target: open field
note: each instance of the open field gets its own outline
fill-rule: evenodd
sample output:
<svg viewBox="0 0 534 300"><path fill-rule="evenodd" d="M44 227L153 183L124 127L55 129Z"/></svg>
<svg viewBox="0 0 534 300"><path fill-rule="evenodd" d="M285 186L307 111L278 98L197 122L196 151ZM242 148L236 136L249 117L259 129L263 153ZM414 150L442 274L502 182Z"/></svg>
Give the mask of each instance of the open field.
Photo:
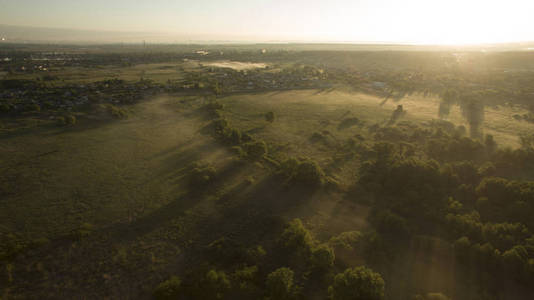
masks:
<svg viewBox="0 0 534 300"><path fill-rule="evenodd" d="M195 61L189 61L187 62L177 62L165 63L143 64L135 65L130 67L126 66L110 66L88 67L70 67L54 68L49 71L31 74L19 75L8 75L7 78L12 79L26 79L31 80L47 75L58 79L48 81L55 85L79 83L88 83L114 79L118 79L128 81L137 81L142 78L152 80L158 83L165 83L169 81L178 81L183 79L184 70L193 70L199 67Z"/></svg>
<svg viewBox="0 0 534 300"><path fill-rule="evenodd" d="M0 69L6 77L0 81L0 297L6 299L162 299L162 290L180 299L326 299L337 274L362 265L386 282L384 299L476 299L494 294L498 300L532 299L532 245L534 197L534 112L530 53L409 51L302 51L258 45L248 47L187 45L182 47L104 47L96 49L67 48L57 52L38 48L15 52L1 49ZM283 267L290 268L293 287L286 298L272 295L269 278Z"/></svg>
<svg viewBox="0 0 534 300"><path fill-rule="evenodd" d="M313 132L329 131L333 139L344 140L357 134L365 134L365 130L359 130L355 127L350 130L337 130L338 122L345 118L356 117L370 125L377 123L382 125L387 123L397 105L403 105L403 109L408 113L401 120L411 121L421 124L438 119L438 111L440 100L434 97L426 97L416 94L395 101L391 99L387 101L379 97L358 93L351 93L338 90L304 90L231 96L223 98L223 102L229 106L229 119L241 128L246 128L273 142L282 144L286 141L291 141L290 149L293 149L293 154L311 155L321 148L321 144L312 145L308 142ZM519 134L533 132L534 124L513 119L513 114L524 114L527 110L517 107L498 107L485 107L484 133L492 133L501 147L519 148ZM456 125L469 125L463 116L459 107L455 105L446 119ZM271 124L266 124L262 112L273 111L278 117L278 122Z"/></svg>
<svg viewBox="0 0 534 300"><path fill-rule="evenodd" d="M314 233L324 239L344 231L360 230L366 227L367 208L347 202L341 196L322 193L311 196L306 205L287 209L287 196L266 195L261 191L271 185L264 167L248 166L237 163L229 152L210 137L198 133L206 122L196 111L200 98L190 97L160 96L132 107L130 119L120 121L82 122L73 128L38 127L23 133L1 137L0 158L2 162L1 193L8 197L0 203L1 235L14 234L21 239L31 241L45 238L49 243L24 259L15 261L11 276L16 277L17 288L4 291L4 295L17 295L17 290L35 284L34 279L60 268L69 279L60 286L63 298L83 294L96 296L106 291L87 282L89 275L94 283L112 288L113 293L123 292L136 294L150 292L151 284L156 283L171 265L178 269L185 265L176 254L191 250L186 238L191 238L200 243L209 243L230 228L248 220L225 221L225 225L215 231L213 227L228 209L218 198L231 192L232 203L252 212L265 205L285 219L297 217L303 218ZM197 195L187 185L187 176L191 163L198 161L211 163L219 170L229 170L217 186L218 197ZM149 277L145 286L130 286L113 278L124 278L122 271L114 270L120 264L138 264L133 262L125 263L128 259L154 261L145 265L138 265L129 278ZM92 235L82 241L72 243L96 251L89 255L64 244L64 239L89 225ZM52 281L44 280L38 287L40 296L52 295ZM248 178L256 178L252 186L242 189L242 182ZM169 234L181 237L176 243L169 244ZM68 257L77 264L67 265L59 257ZM212 232L199 236L205 226ZM255 204L248 201L249 197L257 198L259 202ZM99 262L99 271L89 266ZM281 206L277 209L272 207L277 201ZM28 270L42 275L29 275ZM81 269L87 269L81 274L75 275ZM117 233L125 238L116 238Z"/></svg>
<svg viewBox="0 0 534 300"><path fill-rule="evenodd" d="M150 288L168 273L189 265L185 260L195 256L191 251L231 232L241 232L240 226L257 226L262 231L261 219L220 219L227 215L234 215L236 208L252 217L260 210L267 210L285 220L300 218L317 239L324 242L340 233L368 228L369 206L347 200L343 193L318 192L304 196L305 202L291 203L294 199L303 197L283 190L269 178L269 166L241 164L226 147L200 131L209 122L199 109L205 101L203 96L178 96L162 95L142 102L130 108L130 119L119 121L83 119L75 128L59 128L43 125L1 136L0 159L4 166L1 178L2 193L10 200L0 202L1 234L14 234L20 239L30 241L48 239L46 246L32 252L33 257L15 261L11 275L17 278L16 288L20 289L58 268L70 279L62 284L63 296L75 296L80 292L96 296L111 293L150 294ZM268 142L270 154L279 159L286 157L307 157L317 161L327 174L348 188L359 175L360 159L339 160L345 141L356 136L372 144L373 136L367 128L376 123L384 125L397 105L403 105L407 113L402 120L423 125L435 118L439 103L437 99L415 95L396 101L385 101L380 97L337 90L299 90L293 91L232 95L218 99L224 106L223 114L234 127ZM418 286L450 291L455 288L454 273L441 255L450 260L451 250L444 245L439 253L413 253L426 259L398 267L410 271L412 278L408 282L418 282ZM213 195L199 195L188 186L187 178L192 162L210 163L225 174L216 185ZM486 112L486 130L494 132L498 142L515 147L516 133L507 122L517 122L515 130L525 125L504 114L518 113L520 110L488 108ZM90 225L91 236L71 245L96 252L88 256L85 251L73 250L63 240ZM347 265L362 263L362 255L340 251L338 264ZM114 280L124 278L146 278L146 285L134 286ZM269 243L269 239L252 239L243 231L236 238L244 242ZM454 108L448 119L457 124L465 124L460 111ZM51 281L45 280L39 285L40 295L52 292ZM342 120L355 117L363 122L356 126L341 127ZM88 278L111 289L108 293L85 282ZM276 117L273 123L266 122L264 114L273 111ZM67 266L61 257L68 257L77 264ZM313 135L319 131L326 139L314 140ZM113 269L118 267L130 269L129 275ZM391 289L402 291L403 287L393 282ZM16 290L7 289L4 295L17 294ZM95 261L99 262L99 270L89 266ZM76 275L80 268L85 268L88 272ZM50 250L62 254L50 256ZM429 269L434 270L433 276L425 272ZM30 276L28 271L42 275ZM252 179L252 184L242 184Z"/></svg>

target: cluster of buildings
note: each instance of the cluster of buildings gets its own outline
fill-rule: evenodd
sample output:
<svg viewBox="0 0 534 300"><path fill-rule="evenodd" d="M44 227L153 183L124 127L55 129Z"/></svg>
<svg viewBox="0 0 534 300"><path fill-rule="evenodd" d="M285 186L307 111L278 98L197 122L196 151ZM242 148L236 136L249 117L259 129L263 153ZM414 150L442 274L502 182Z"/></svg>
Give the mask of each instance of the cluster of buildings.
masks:
<svg viewBox="0 0 534 300"><path fill-rule="evenodd" d="M11 85L0 89L0 106L2 111L7 112L15 112L43 110L65 110L69 111L90 103L128 104L136 102L144 97L152 95L162 91L162 87L151 82L142 81L133 83L128 83L121 80L108 80L86 84L75 84L57 87L50 87L29 81L7 82Z"/></svg>
<svg viewBox="0 0 534 300"><path fill-rule="evenodd" d="M188 78L183 82L183 86L187 88L198 86L198 82L202 82L203 85L212 87L226 93L231 92L261 91L266 90L280 90L306 88L327 88L331 86L326 75L322 70L314 69L295 68L278 70L269 69L237 70L229 68L215 68L211 67L205 69L204 76L200 77Z"/></svg>

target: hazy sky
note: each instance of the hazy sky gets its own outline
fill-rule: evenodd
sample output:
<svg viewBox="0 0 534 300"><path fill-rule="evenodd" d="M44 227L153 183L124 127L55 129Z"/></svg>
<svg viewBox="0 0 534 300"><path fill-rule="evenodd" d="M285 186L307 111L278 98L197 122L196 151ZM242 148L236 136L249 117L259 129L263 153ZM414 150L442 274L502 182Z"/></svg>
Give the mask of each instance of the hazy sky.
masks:
<svg viewBox="0 0 534 300"><path fill-rule="evenodd" d="M534 41L534 0L509 0L505 1L487 0L299 0L142 0L0 0L0 24L119 31L165 32L186 35L190 37L237 40L357 41L417 42L424 43L466 43L524 41Z"/></svg>

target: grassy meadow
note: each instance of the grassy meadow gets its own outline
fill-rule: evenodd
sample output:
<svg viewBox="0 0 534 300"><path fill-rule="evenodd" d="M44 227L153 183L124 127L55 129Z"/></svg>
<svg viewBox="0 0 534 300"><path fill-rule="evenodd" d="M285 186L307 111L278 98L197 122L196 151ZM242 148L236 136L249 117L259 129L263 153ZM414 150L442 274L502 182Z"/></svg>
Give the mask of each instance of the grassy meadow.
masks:
<svg viewBox="0 0 534 300"><path fill-rule="evenodd" d="M199 56L191 45L185 53L144 53L117 55L104 52L80 65L59 61L47 71L24 72L16 60L1 82L0 147L0 299L328 299L335 280L348 269L363 266L386 282L381 299L530 299L534 242L530 212L534 211L534 150L520 136L532 136L534 125L527 90L516 91L514 85L524 85L531 73L509 74L510 82L492 73L479 72L481 84L471 84L471 66L450 67L452 55L435 52L288 52L255 46L250 52L226 48ZM283 297L273 291L269 279L279 272L292 277ZM483 112L479 136L469 136L468 114ZM445 101L452 103L448 115L441 120L437 114ZM486 90L490 78L501 90ZM181 59L162 62L172 54ZM122 60L130 55L135 64ZM387 70L388 62L400 62Z"/></svg>

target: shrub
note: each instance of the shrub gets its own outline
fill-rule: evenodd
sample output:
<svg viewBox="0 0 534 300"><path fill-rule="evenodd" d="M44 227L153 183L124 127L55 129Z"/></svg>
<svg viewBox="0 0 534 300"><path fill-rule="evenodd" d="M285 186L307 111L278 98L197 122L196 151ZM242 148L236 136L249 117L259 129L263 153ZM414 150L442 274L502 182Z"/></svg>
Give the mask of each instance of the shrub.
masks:
<svg viewBox="0 0 534 300"><path fill-rule="evenodd" d="M254 140L252 136L251 135L247 133L243 133L242 136L242 142L246 143L250 142Z"/></svg>
<svg viewBox="0 0 534 300"><path fill-rule="evenodd" d="M180 278L176 276L172 276L171 278L159 284L154 293L154 298L157 300L171 300L176 299L180 296L181 290L181 282Z"/></svg>
<svg viewBox="0 0 534 300"><path fill-rule="evenodd" d="M38 104L30 104L25 107L26 112L27 111L32 112L38 112L42 109L41 108Z"/></svg>
<svg viewBox="0 0 534 300"><path fill-rule="evenodd" d="M332 300L379 300L384 299L385 284L380 274L373 271L365 267L358 267L356 268L350 268L345 270L345 272L336 275L332 284L329 288L328 291Z"/></svg>
<svg viewBox="0 0 534 300"><path fill-rule="evenodd" d="M233 154L237 155L238 157L242 157L246 156L246 154L244 150L243 151L242 147L238 146L234 146L229 150L231 150Z"/></svg>
<svg viewBox="0 0 534 300"><path fill-rule="evenodd" d="M242 248L239 244L232 240L223 237L216 240L209 244L207 248L208 256L215 261L225 264L233 264L241 261L247 256L246 250Z"/></svg>
<svg viewBox="0 0 534 300"><path fill-rule="evenodd" d="M257 263L261 261L265 257L267 253L262 246L258 245L247 250L246 254L247 258L247 262L248 261L252 263Z"/></svg>
<svg viewBox="0 0 534 300"><path fill-rule="evenodd" d="M293 179L294 183L310 186L321 186L324 182L325 175L323 171L317 163L313 161L309 160L304 160L299 163L296 169Z"/></svg>
<svg viewBox="0 0 534 300"><path fill-rule="evenodd" d="M195 164L190 174L190 184L194 187L203 187L212 182L214 179L216 175L216 170L213 166L209 165L204 165Z"/></svg>
<svg viewBox="0 0 534 300"><path fill-rule="evenodd" d="M65 117L65 121L66 125L71 125L71 126L76 124L77 122L77 120L75 116L73 115L68 115Z"/></svg>
<svg viewBox="0 0 534 300"><path fill-rule="evenodd" d="M274 112L270 111L265 114L265 120L268 122L273 123L275 119L275 115Z"/></svg>
<svg viewBox="0 0 534 300"><path fill-rule="evenodd" d="M210 100L204 107L205 109L209 111L222 110L224 107L225 106L216 100Z"/></svg>
<svg viewBox="0 0 534 300"><path fill-rule="evenodd" d="M314 132L310 137L309 139L311 143L318 143L320 142L326 144L328 143L328 140L326 136L321 133L317 132Z"/></svg>
<svg viewBox="0 0 534 300"><path fill-rule="evenodd" d="M67 121L66 121L65 117L61 116L57 117L56 118L56 124L59 126L63 126L67 125Z"/></svg>
<svg viewBox="0 0 534 300"><path fill-rule="evenodd" d="M112 117L119 119L124 119L128 117L128 115L127 111L119 107L110 104L110 105L107 106L108 110Z"/></svg>
<svg viewBox="0 0 534 300"><path fill-rule="evenodd" d="M11 110L11 106L10 105L6 103L2 103L1 105L0 103L0 112L2 112L6 113L10 111Z"/></svg>
<svg viewBox="0 0 534 300"><path fill-rule="evenodd" d="M231 144L238 145L241 143L242 135L240 131L238 129L232 128L229 135L229 141Z"/></svg>
<svg viewBox="0 0 534 300"><path fill-rule="evenodd" d="M223 118L217 118L219 119L215 119L211 124L216 134L222 134L229 126L229 124L227 120Z"/></svg>
<svg viewBox="0 0 534 300"><path fill-rule="evenodd" d="M45 81L51 81L58 80L60 79L56 76L47 74L47 75L42 76L42 80Z"/></svg>
<svg viewBox="0 0 534 300"><path fill-rule="evenodd" d="M341 130L346 129L359 124L360 122L358 118L354 117L352 118L347 118L341 121L338 126L338 130Z"/></svg>
<svg viewBox="0 0 534 300"><path fill-rule="evenodd" d="M88 236L94 231L94 227L92 224L88 223L82 223L79 228L74 230L72 233L72 235L74 238L79 240Z"/></svg>
<svg viewBox="0 0 534 300"><path fill-rule="evenodd" d="M255 141L257 142L252 142L244 145L247 153L248 157L253 160L258 160L262 158L267 152L267 146L265 142L263 141Z"/></svg>
<svg viewBox="0 0 534 300"><path fill-rule="evenodd" d="M318 187L325 183L326 179L326 175L320 166L315 162L309 159L300 159L290 158L281 163L280 167L281 173L288 179L288 183L298 185L302 185L313 188Z"/></svg>

